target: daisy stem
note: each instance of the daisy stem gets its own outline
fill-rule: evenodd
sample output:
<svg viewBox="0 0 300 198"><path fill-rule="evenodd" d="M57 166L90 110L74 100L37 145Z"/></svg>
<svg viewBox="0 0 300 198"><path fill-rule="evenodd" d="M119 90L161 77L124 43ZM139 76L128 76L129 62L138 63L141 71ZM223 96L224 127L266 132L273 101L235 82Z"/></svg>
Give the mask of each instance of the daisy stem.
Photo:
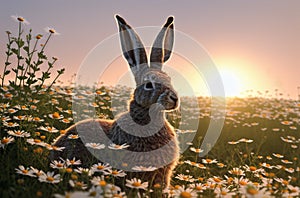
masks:
<svg viewBox="0 0 300 198"><path fill-rule="evenodd" d="M18 46L17 53L17 66L15 80L15 85L17 84L17 80L18 74L20 63L20 38L22 33L21 28L21 22L19 22L18 34L17 43L17 48Z"/></svg>

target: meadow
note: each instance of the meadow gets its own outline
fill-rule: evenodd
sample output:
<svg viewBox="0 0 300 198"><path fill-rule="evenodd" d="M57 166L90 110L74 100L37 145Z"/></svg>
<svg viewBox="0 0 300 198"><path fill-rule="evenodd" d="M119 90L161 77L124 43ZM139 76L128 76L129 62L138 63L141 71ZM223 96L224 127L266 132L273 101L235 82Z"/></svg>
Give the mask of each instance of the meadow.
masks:
<svg viewBox="0 0 300 198"><path fill-rule="evenodd" d="M54 150L63 150L50 144L74 122L74 116L87 117L91 111L95 111L98 118L113 119L117 113L126 110L127 102L130 97L131 89L123 86L110 87L102 85L94 89L73 86L59 83L59 78L63 73L65 69L54 70L57 57L47 57L45 50L47 43L55 33L55 29L48 29L44 41L41 35L32 36L30 31L25 34L22 27L25 19L17 18L19 26L19 31L15 37L11 32L7 32L8 40L4 69L1 75L0 104L0 197L133 197L140 196L145 197L149 195L186 198L191 197L300 197L299 131L300 127L300 101L285 99L275 95L271 98L266 98L261 95L250 95L244 98L226 98L225 117L222 116L223 110L218 104L212 105L212 100L217 98L203 97L194 98L188 97L181 97L182 107L180 111L170 112L167 116L171 124L176 128L181 128L176 131L182 147L187 149L180 155L180 161L174 172L170 188L162 190L159 184L150 189L149 183L138 178L126 181L126 185L129 190L125 193L120 186L115 185L114 181L118 178L124 177L125 173L121 170L117 170L107 164L96 163L87 168L81 166L81 159L62 159L54 161L49 161L49 151ZM200 146L205 136L209 124L225 118L221 134L216 143L206 155L202 156ZM87 145L97 150L109 145L91 144ZM75 103L81 106L76 112L72 107ZM71 136L70 139L76 139L81 137ZM212 115L212 110L219 113ZM141 190L145 190L143 194L139 194ZM194 130L195 125L199 126Z"/></svg>

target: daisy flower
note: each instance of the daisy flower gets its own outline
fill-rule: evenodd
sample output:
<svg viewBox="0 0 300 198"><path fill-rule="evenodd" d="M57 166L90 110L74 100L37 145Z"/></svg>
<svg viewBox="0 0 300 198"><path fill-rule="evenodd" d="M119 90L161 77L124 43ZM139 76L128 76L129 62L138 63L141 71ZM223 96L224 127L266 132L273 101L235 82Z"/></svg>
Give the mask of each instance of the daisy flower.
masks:
<svg viewBox="0 0 300 198"><path fill-rule="evenodd" d="M30 24L24 17L16 15L12 15L11 17L14 21L22 23L26 25L29 25Z"/></svg>
<svg viewBox="0 0 300 198"><path fill-rule="evenodd" d="M83 182L77 181L69 180L70 187L71 186L74 188L80 189L84 190L87 189L87 184L86 184Z"/></svg>
<svg viewBox="0 0 300 198"><path fill-rule="evenodd" d="M30 133L19 130L14 130L16 131L8 131L7 133L10 135L17 137L30 137Z"/></svg>
<svg viewBox="0 0 300 198"><path fill-rule="evenodd" d="M273 153L272 155L278 158L283 158L284 156L280 154L277 153Z"/></svg>
<svg viewBox="0 0 300 198"><path fill-rule="evenodd" d="M9 110L8 108L8 113L13 114L17 112L18 110L11 108Z"/></svg>
<svg viewBox="0 0 300 198"><path fill-rule="evenodd" d="M190 150L196 153L200 153L204 151L203 150L199 148L191 147Z"/></svg>
<svg viewBox="0 0 300 198"><path fill-rule="evenodd" d="M233 169L228 171L230 174L240 176L244 176L245 174L243 170L239 168L233 168Z"/></svg>
<svg viewBox="0 0 300 198"><path fill-rule="evenodd" d="M91 183L96 186L100 186L103 187L107 185L107 182L105 180L103 175L100 176L102 177L98 176L94 177L91 179Z"/></svg>
<svg viewBox="0 0 300 198"><path fill-rule="evenodd" d="M39 181L42 182L50 183L54 184L55 183L59 183L61 181L60 174L53 175L56 173L52 172L46 172L48 173L44 173L39 176Z"/></svg>
<svg viewBox="0 0 300 198"><path fill-rule="evenodd" d="M3 122L3 125L9 128L13 128L19 126L19 124L18 123L10 122Z"/></svg>
<svg viewBox="0 0 300 198"><path fill-rule="evenodd" d="M94 164L91 168L92 171L95 172L103 172L112 168L109 164L105 164L99 163L98 164Z"/></svg>
<svg viewBox="0 0 300 198"><path fill-rule="evenodd" d="M42 174L46 174L43 172L45 171L39 170L31 166L30 168L34 175L38 177L42 175Z"/></svg>
<svg viewBox="0 0 300 198"><path fill-rule="evenodd" d="M121 150L122 149L127 148L131 145L129 145L125 143L121 145L117 145L117 144L112 143L107 147L113 150Z"/></svg>
<svg viewBox="0 0 300 198"><path fill-rule="evenodd" d="M9 144L13 142L14 140L14 138L9 136L10 137L4 137L2 138L0 143L0 147L4 148L4 146Z"/></svg>
<svg viewBox="0 0 300 198"><path fill-rule="evenodd" d="M62 114L61 116L58 112L55 112L52 114L47 115L52 119L60 119L64 118Z"/></svg>
<svg viewBox="0 0 300 198"><path fill-rule="evenodd" d="M194 182L196 180L192 177L194 176L189 175L179 174L174 178L181 180L182 181Z"/></svg>
<svg viewBox="0 0 300 198"><path fill-rule="evenodd" d="M55 160L50 163L50 167L51 167L55 169L62 169L66 167L65 161L61 161Z"/></svg>
<svg viewBox="0 0 300 198"><path fill-rule="evenodd" d="M103 172L105 175L110 175L114 177L125 177L126 175L126 173L122 170L116 170L108 169Z"/></svg>
<svg viewBox="0 0 300 198"><path fill-rule="evenodd" d="M26 140L26 142L32 145L38 145L44 147L46 146L46 143L39 139L36 139L30 138Z"/></svg>
<svg viewBox="0 0 300 198"><path fill-rule="evenodd" d="M38 129L51 133L56 133L60 131L58 130L54 127L48 126L46 127L42 126L38 128Z"/></svg>
<svg viewBox="0 0 300 198"><path fill-rule="evenodd" d="M202 163L207 164L211 164L219 162L215 159L211 160L213 159L206 158L208 159L202 159Z"/></svg>
<svg viewBox="0 0 300 198"><path fill-rule="evenodd" d="M53 35L60 35L60 33L58 33L55 29L50 27L46 27L45 29L44 27L45 32L49 33Z"/></svg>
<svg viewBox="0 0 300 198"><path fill-rule="evenodd" d="M85 146L93 149L104 149L105 147L105 145L104 144L96 143L86 143Z"/></svg>
<svg viewBox="0 0 300 198"><path fill-rule="evenodd" d="M16 173L28 176L35 177L34 173L31 169L27 168L26 169L23 165L19 165L18 168L15 168L16 172Z"/></svg>
<svg viewBox="0 0 300 198"><path fill-rule="evenodd" d="M71 159L67 159L67 160L66 162L67 166L76 165L81 165L81 160L79 160L81 159L77 160L75 158L74 156L73 159L69 160Z"/></svg>
<svg viewBox="0 0 300 198"><path fill-rule="evenodd" d="M142 172L153 171L157 169L156 167L148 166L150 167L139 166L135 166L131 169L133 170Z"/></svg>
<svg viewBox="0 0 300 198"><path fill-rule="evenodd" d="M63 151L64 148L65 150L65 147L58 147L54 145L46 144L45 147L46 145L46 149L56 151Z"/></svg>
<svg viewBox="0 0 300 198"><path fill-rule="evenodd" d="M179 187L179 188L175 190L175 196L173 197L178 198L186 198L197 197L197 192L193 190L195 189L189 188L185 188L185 186L183 186Z"/></svg>
<svg viewBox="0 0 300 198"><path fill-rule="evenodd" d="M93 174L92 170L88 169L90 168L85 168L79 167L74 170L74 171L80 174L85 174L89 176L91 176Z"/></svg>
<svg viewBox="0 0 300 198"><path fill-rule="evenodd" d="M142 182L140 179L134 178L130 180L127 180L126 178L126 186L133 189L141 189L146 190L148 187L148 182Z"/></svg>
<svg viewBox="0 0 300 198"><path fill-rule="evenodd" d="M78 139L79 137L79 135L77 134L70 134L69 136L68 134L68 139Z"/></svg>

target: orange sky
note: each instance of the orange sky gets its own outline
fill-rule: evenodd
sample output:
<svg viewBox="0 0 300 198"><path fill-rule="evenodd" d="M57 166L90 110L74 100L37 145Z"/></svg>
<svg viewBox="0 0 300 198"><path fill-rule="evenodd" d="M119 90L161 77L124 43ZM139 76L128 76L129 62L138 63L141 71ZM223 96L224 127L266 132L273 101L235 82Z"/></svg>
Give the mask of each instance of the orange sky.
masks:
<svg viewBox="0 0 300 198"><path fill-rule="evenodd" d="M5 31L10 30L16 33L17 25L9 16L17 14L24 17L31 23L27 28L32 28L35 33L43 33L43 28L48 26L53 27L62 34L53 39L46 50L49 56L59 56L59 67L66 66L66 73L63 78L69 80L73 74L78 72L79 66L90 51L102 41L117 32L117 28L114 17L117 12L126 19L133 27L150 26L161 26L169 15L175 16L175 28L196 40L208 53L216 65L224 79L225 90L230 95L236 92L250 89L262 91L268 90L272 92L276 89L293 98L297 97L297 86L300 86L300 20L300 1L294 0L283 1L279 0L266 1L256 0L245 2L231 0L227 1L199 1L195 0L186 2L176 0L172 1L131 1L125 2L120 0L111 2L94 0L88 1L71 0L61 1L56 0L37 2L33 0L23 1L12 0L1 3L0 44L1 72L3 68L6 38ZM199 94L205 94L205 87L199 84L206 83L196 75L192 80L192 86L196 81ZM127 69L126 62L120 58L117 62L120 67L120 71ZM175 69L180 68L179 64L180 60L175 57L167 64L174 64ZM120 45L107 49L107 54L112 50L120 50ZM115 70L106 76L117 74ZM196 53L192 50L188 53ZM146 35L141 35L142 39ZM175 52L177 46L175 42Z"/></svg>

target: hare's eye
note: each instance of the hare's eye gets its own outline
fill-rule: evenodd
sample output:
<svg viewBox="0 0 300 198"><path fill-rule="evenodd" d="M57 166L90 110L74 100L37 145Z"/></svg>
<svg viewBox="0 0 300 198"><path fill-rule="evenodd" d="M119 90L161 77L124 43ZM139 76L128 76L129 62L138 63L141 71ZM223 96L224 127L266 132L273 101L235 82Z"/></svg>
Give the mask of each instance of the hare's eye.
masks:
<svg viewBox="0 0 300 198"><path fill-rule="evenodd" d="M144 89L146 90L150 90L154 89L154 86L152 82L148 82L144 84Z"/></svg>

